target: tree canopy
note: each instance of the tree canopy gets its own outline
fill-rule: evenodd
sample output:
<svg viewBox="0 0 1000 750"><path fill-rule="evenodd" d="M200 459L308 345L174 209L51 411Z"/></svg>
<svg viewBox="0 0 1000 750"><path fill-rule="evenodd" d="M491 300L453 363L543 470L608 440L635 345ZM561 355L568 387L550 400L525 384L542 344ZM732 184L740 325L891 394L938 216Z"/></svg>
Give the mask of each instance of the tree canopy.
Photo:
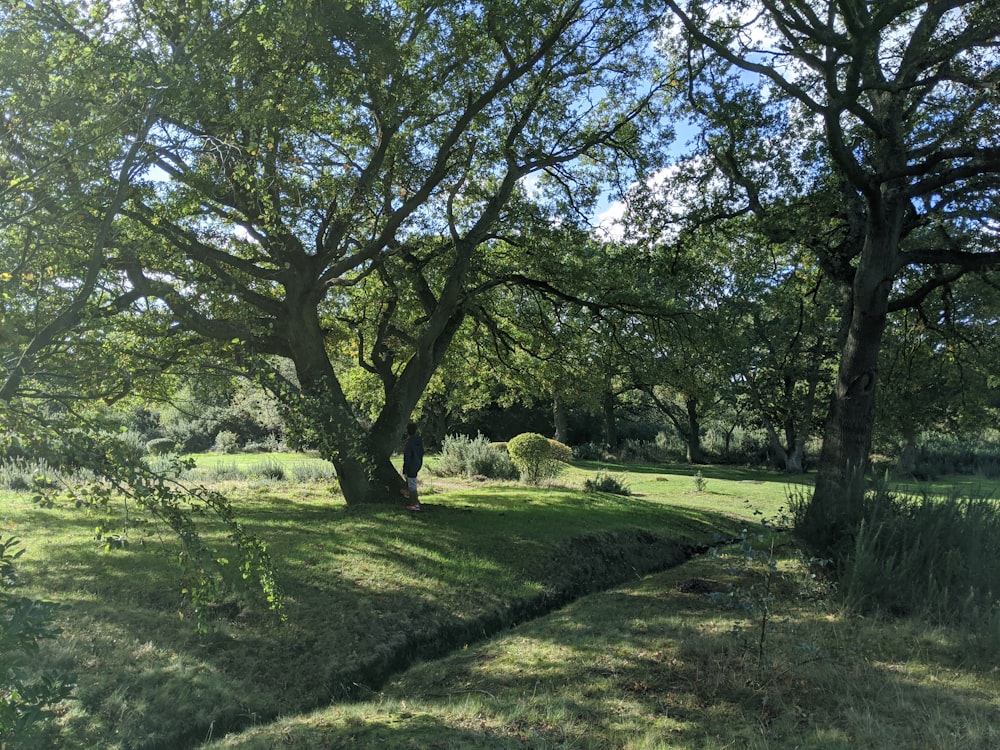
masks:
<svg viewBox="0 0 1000 750"><path fill-rule="evenodd" d="M11 70L37 77L43 69L63 69L67 92L93 75L95 87L126 87L115 100L123 115L99 118L110 156L93 173L107 185L86 246L87 274L72 273L70 311L92 304L99 285L107 308L162 321L157 340L193 332L269 385L299 414L335 465L348 503L394 497L398 478L388 461L402 428L463 322L477 311L477 299L520 275L503 248L529 245L533 231L555 222L555 209L585 215L601 175L645 156L638 121L652 113L657 88L643 63L656 21L638 3L400 2L183 3L150 1L76 7L75 3L22 4L5 14L5 25L45 39L53 59L24 62L10 40ZM379 379L383 393L380 413L368 425L348 401L333 362L346 354ZM14 146L75 117L41 107L29 117L18 114ZM34 345L22 347L23 372L38 366L38 353L55 338L37 330ZM77 200L95 200L97 184L91 179L65 189ZM265 362L269 354L293 361L294 378L283 378ZM96 59L81 72L57 59ZM49 229L52 244L66 238ZM7 397L19 386L9 378Z"/></svg>
<svg viewBox="0 0 1000 750"><path fill-rule="evenodd" d="M290 0L284 3L40 0L7 4L1 12L0 215L3 399L9 406L37 400L118 399L185 362L220 362L273 391L299 432L333 462L349 504L398 498L400 479L388 459L437 372L472 358L511 365L510 386L560 402L599 403L613 416L615 395L641 387L698 450L699 419L714 403L749 404L791 466L797 466L820 393L832 387L813 505L817 544L830 546L860 504L858 484L871 448L880 366L898 383L901 362L954 341L891 319L892 314L939 305L971 320L993 309L1000 147L997 142L1000 12L987 0L941 2L834 0L608 2L592 0L442 2L438 0ZM609 184L626 185L654 171L660 183L636 201L638 235L603 243L590 231L591 216ZM694 125L693 150L662 173L672 119ZM600 396L564 388L574 375ZM830 353L840 368L828 387ZM887 335L900 356L885 357Z"/></svg>

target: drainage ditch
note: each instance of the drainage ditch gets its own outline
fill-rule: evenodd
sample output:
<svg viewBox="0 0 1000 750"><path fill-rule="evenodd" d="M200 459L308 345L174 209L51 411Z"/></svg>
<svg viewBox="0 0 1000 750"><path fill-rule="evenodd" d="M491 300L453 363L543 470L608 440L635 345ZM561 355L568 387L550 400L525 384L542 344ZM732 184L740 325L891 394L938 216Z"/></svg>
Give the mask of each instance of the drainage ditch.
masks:
<svg viewBox="0 0 1000 750"><path fill-rule="evenodd" d="M483 641L523 623L549 614L583 596L616 587L646 575L670 569L706 552L714 545L681 544L641 529L593 532L572 538L553 548L549 576L542 594L526 600L518 600L482 613L475 617L435 623L435 627L396 635L352 668L331 674L326 682L330 697L328 704L361 701L374 696L390 680L418 661L440 658L455 650ZM245 715L231 715L214 723L216 736L244 730L248 725ZM193 747L198 745L197 738L205 739L204 728L192 727L172 747ZM256 716L256 722L269 721L268 717Z"/></svg>
<svg viewBox="0 0 1000 750"><path fill-rule="evenodd" d="M523 623L546 615L585 595L609 589L640 577L675 567L708 550L709 545L683 545L643 530L594 532L572 538L553 550L551 570L553 574L543 593L530 599L511 602L506 606L481 613L477 617L437 624L432 630L401 634L351 669L331 676L329 683L332 702L365 700L378 692L385 683L417 661L439 658L455 650L487 639Z"/></svg>

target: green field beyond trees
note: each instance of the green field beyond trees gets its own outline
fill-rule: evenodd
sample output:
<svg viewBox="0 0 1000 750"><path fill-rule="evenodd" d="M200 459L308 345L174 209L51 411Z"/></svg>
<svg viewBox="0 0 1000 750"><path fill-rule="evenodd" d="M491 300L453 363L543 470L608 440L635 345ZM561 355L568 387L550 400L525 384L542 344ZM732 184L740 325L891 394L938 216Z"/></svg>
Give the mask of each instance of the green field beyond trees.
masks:
<svg viewBox="0 0 1000 750"><path fill-rule="evenodd" d="M43 641L37 660L44 668L73 675L76 688L38 742L41 747L94 748L296 747L585 748L993 748L1000 734L1000 687L993 639L910 620L887 621L850 615L783 534L758 534L761 519L777 519L801 486L774 472L731 469L576 464L552 486L461 482L428 474L420 515L395 507L330 505L328 480L290 476L315 458L275 455L201 457L189 480L210 481L231 496L249 530L267 540L284 599L284 623L253 598L219 597L197 632L176 565L177 542L136 515L127 522L113 504L106 513L61 500L42 508L25 493L4 493L0 506L6 531L24 540L28 552L18 561L16 593L57 602L60 637ZM601 468L631 488L632 496L586 493L581 488Z"/></svg>

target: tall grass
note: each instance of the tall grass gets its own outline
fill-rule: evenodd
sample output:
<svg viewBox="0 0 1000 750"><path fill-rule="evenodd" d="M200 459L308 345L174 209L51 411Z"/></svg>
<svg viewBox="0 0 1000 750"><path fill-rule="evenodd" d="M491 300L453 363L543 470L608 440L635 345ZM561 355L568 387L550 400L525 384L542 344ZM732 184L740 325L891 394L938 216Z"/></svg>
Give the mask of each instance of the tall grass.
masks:
<svg viewBox="0 0 1000 750"><path fill-rule="evenodd" d="M456 476L469 478L482 477L507 480L518 478L519 474L517 469L506 450L493 445L481 434L475 438L459 435L448 435L443 441L440 458L434 472L442 476Z"/></svg>
<svg viewBox="0 0 1000 750"><path fill-rule="evenodd" d="M863 518L854 535L852 548L843 563L839 583L847 604L860 611L881 611L895 615L916 615L941 624L958 625L1000 637L1000 508L994 500L969 494L945 499L894 494L882 487L867 494Z"/></svg>

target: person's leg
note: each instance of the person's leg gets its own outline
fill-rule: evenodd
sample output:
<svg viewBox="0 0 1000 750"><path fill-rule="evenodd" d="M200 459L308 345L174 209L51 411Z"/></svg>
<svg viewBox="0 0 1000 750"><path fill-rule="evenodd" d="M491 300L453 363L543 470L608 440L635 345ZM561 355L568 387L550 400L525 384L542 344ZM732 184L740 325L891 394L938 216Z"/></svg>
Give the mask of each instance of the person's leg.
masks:
<svg viewBox="0 0 1000 750"><path fill-rule="evenodd" d="M407 480L409 504L407 507L411 509L419 509L420 507L417 488L417 479L414 475L406 478Z"/></svg>

